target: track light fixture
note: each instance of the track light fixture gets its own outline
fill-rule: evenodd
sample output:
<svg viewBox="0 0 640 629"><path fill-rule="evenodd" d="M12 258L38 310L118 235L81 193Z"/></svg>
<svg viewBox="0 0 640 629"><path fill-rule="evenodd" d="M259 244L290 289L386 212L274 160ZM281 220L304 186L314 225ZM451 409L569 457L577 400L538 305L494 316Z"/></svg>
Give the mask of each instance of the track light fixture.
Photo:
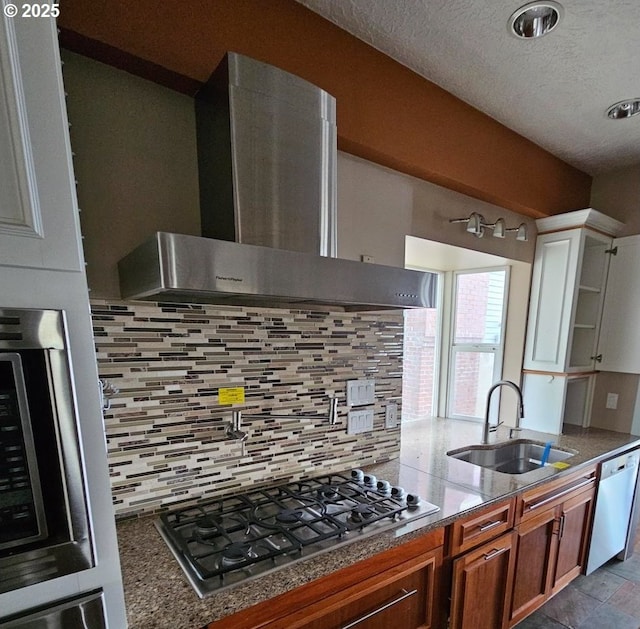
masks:
<svg viewBox="0 0 640 629"><path fill-rule="evenodd" d="M487 223L484 217L480 213L472 212L468 218L463 218L449 219L449 223L466 223L466 231L474 235L479 238L483 238L485 229L492 229L494 237L501 238L505 238L507 232L516 232L516 240L521 241L528 241L528 229L526 224L522 223L517 227L507 229L504 218L499 218L493 223Z"/></svg>

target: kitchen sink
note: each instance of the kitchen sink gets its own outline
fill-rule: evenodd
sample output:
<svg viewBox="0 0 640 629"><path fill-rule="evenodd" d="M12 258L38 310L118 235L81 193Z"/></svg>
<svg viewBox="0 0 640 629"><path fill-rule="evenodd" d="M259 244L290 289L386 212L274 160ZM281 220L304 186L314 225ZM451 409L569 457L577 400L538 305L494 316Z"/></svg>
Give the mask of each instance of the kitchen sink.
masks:
<svg viewBox="0 0 640 629"><path fill-rule="evenodd" d="M540 468L542 458L546 444L542 442L524 439L519 439L507 442L488 445L473 445L447 452L447 455L491 470L509 474L521 474ZM546 465L558 463L579 453L574 450L551 447Z"/></svg>

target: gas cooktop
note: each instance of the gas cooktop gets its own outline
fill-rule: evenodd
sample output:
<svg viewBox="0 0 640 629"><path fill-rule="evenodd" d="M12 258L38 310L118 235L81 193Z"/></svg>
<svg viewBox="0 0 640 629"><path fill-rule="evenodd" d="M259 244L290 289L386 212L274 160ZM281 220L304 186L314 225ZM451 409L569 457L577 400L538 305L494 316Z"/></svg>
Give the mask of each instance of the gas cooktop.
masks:
<svg viewBox="0 0 640 629"><path fill-rule="evenodd" d="M333 474L271 487L260 488L238 495L209 500L163 514L155 524L199 596L203 597L249 579L258 577L296 561L359 539L364 535L396 527L408 521L435 513L440 509L401 488L354 469L349 475Z"/></svg>

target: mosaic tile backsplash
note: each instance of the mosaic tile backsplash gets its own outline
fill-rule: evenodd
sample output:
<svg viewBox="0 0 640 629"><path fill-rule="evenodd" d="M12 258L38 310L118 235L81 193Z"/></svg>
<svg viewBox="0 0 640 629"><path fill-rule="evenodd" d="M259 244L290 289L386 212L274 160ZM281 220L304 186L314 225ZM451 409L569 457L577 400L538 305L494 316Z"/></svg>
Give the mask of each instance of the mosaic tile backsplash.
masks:
<svg viewBox="0 0 640 629"><path fill-rule="evenodd" d="M252 485L340 471L397 457L400 445L400 428L385 429L385 402L401 403L403 322L402 313L347 313L92 300L92 315L100 378L107 383L110 409L104 412L113 499L117 517L155 512L181 501L236 492ZM346 380L375 378L374 431L353 435L347 435ZM232 409L243 410L242 429L249 434L243 451L241 443L224 438ZM245 403L231 406L218 404L218 389L222 387L245 387ZM328 424L329 397L339 398L337 426ZM253 412L293 415L284 419L250 417ZM295 414L312 415L301 419Z"/></svg>

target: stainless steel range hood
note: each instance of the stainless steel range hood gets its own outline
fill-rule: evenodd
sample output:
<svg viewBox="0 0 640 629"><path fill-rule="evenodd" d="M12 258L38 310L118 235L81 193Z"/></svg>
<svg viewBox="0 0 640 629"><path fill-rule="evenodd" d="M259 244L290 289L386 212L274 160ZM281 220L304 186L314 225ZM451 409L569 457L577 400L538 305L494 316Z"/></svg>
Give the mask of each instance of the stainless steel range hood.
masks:
<svg viewBox="0 0 640 629"><path fill-rule="evenodd" d="M435 275L409 270L302 253L199 237L158 232L119 263L122 298L179 302L282 307L328 306L351 310L376 310L392 308L429 307L433 305L435 292Z"/></svg>
<svg viewBox="0 0 640 629"><path fill-rule="evenodd" d="M323 306L352 310L372 310L423 307L431 307L435 304L436 275L427 273L336 258L336 191L337 135L335 123L335 99L322 90L289 73L235 53L228 53L196 98L196 108L202 237L158 232L119 262L121 296L126 299L287 307Z"/></svg>

